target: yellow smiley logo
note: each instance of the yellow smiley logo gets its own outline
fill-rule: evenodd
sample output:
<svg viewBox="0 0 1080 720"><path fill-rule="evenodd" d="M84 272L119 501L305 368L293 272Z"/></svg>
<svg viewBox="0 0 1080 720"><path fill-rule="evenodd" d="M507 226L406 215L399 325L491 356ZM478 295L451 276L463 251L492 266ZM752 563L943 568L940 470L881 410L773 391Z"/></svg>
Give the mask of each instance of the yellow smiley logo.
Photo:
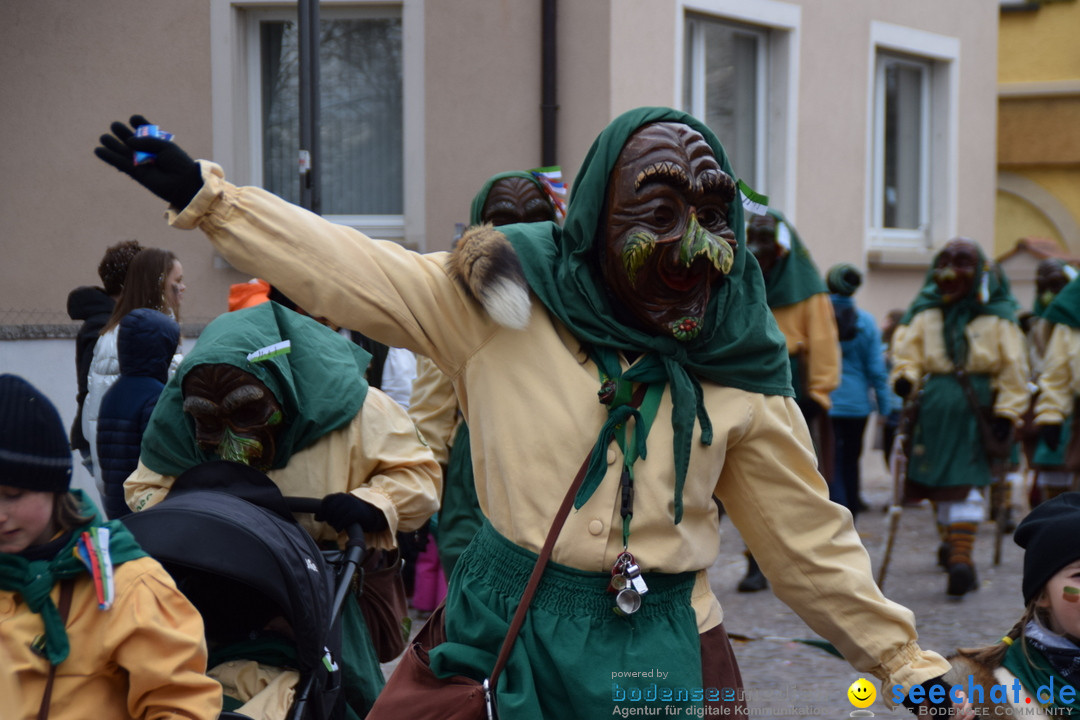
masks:
<svg viewBox="0 0 1080 720"><path fill-rule="evenodd" d="M848 689L848 698L852 705L858 708L866 708L873 704L876 698L876 691L873 685L864 678L858 678Z"/></svg>

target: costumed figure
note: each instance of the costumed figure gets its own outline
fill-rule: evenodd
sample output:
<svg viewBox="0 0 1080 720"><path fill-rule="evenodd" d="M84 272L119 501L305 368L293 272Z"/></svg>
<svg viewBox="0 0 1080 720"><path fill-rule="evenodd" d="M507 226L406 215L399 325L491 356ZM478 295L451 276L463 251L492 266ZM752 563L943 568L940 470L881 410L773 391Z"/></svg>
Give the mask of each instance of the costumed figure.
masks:
<svg viewBox="0 0 1080 720"><path fill-rule="evenodd" d="M831 394L840 384L840 348L837 328L827 288L810 255L794 228L778 210L770 209L766 214L751 216L746 231L747 247L757 260L765 280L767 302L786 340L796 401L810 428L812 440L819 462L818 467L830 485L830 494L834 493L832 428L827 414L831 406ZM746 574L736 588L741 592L753 592L767 588L767 583L752 553L747 552L748 565Z"/></svg>
<svg viewBox="0 0 1080 720"><path fill-rule="evenodd" d="M1075 690L1080 684L1080 538L1076 531L1080 524L1080 493L1067 492L1045 502L1034 509L1021 521L1014 533L1014 541L1025 550L1022 585L1025 609L1020 619L998 643L984 648L959 650L957 655L949 658L953 668L946 677L948 684L968 689L974 715L989 717L1029 717L1043 719L1080 714L1080 705Z"/></svg>
<svg viewBox="0 0 1080 720"><path fill-rule="evenodd" d="M144 435L138 468L125 482L126 500L136 512L162 501L178 476L195 465L218 459L239 462L265 472L286 496L324 498L320 513L297 518L318 542L345 542L339 531L356 521L364 528L367 548L394 548L396 531L416 529L437 509L438 467L404 410L382 392L368 386L363 377L369 356L360 347L315 321L271 301L220 316L205 327L194 350L186 357L162 393ZM343 671L349 708L362 717L383 686L383 676L357 603L350 595L342 612L345 631Z"/></svg>
<svg viewBox="0 0 1080 720"><path fill-rule="evenodd" d="M3 717L82 720L88 717L150 719L216 720L222 706L221 686L206 675L207 651L202 618L161 565L145 553L128 530L119 521L103 522L85 493L69 490L72 470L71 454L61 418L49 399L21 377L0 374L0 656L3 674L19 691L2 695Z"/></svg>
<svg viewBox="0 0 1080 720"><path fill-rule="evenodd" d="M564 227L540 222L475 229L464 235L455 253L418 254L307 212L260 188L232 186L213 162L194 162L174 144L138 136L118 122L96 153L170 202L173 227L202 229L233 266L268 280L309 309L388 343L428 356L450 378L469 428L477 495L486 520L454 568L446 603L445 641L429 650L431 669L439 676L487 677L565 490L581 465L585 477L495 689L500 715L517 720L605 717L620 709L619 692L642 690L649 680L612 678L612 672L638 667L660 668L667 688L733 688L735 697L662 701L664 708L745 711L738 670L707 575L718 554L719 520L713 499L718 496L781 598L857 668L892 686L934 685L949 667L942 657L919 647L910 611L884 598L872 578L870 563L847 511L829 500L802 414L793 399L786 343L768 308L761 274L747 256L741 207L727 156L714 134L693 116L667 108L642 108L620 115L598 136L574 182ZM616 604L613 576L647 585L637 607ZM153 166L132 166L134 148L158 153Z"/></svg>
<svg viewBox="0 0 1080 720"><path fill-rule="evenodd" d="M947 595L961 596L978 587L972 550L978 525L985 516L985 503L981 490L993 482L990 454L994 447L1011 448L1012 429L1029 402L1027 359L1023 336L1015 318L1015 301L990 270L980 247L972 240L960 238L949 241L935 257L924 286L900 322L893 339L891 383L899 396L919 403L908 460L905 493L909 500L929 499L935 503L941 542L938 561L948 571Z"/></svg>
<svg viewBox="0 0 1080 720"><path fill-rule="evenodd" d="M440 560L447 576L451 575L457 560L482 523L483 518L475 490L468 430L450 380L428 357L418 357L418 377L414 383L409 412L444 470L442 497L435 530ZM522 222L555 222L557 205L546 192L544 184L532 172L514 171L497 174L488 179L472 201L469 225L473 227L487 223L495 227Z"/></svg>
<svg viewBox="0 0 1080 720"><path fill-rule="evenodd" d="M1046 318L1047 312L1058 295L1077 275L1077 271L1061 259L1051 258L1039 262L1036 278L1036 295L1033 311L1033 319L1027 335L1032 381L1037 384L1045 369L1051 335L1057 324ZM1028 465L1035 473L1030 495L1032 507L1069 489L1075 490L1076 468L1070 469L1065 466L1065 447L1059 443L1052 449L1039 436L1040 426L1035 422L1030 422L1030 432L1025 432ZM1074 408L1068 405L1061 416L1059 436L1071 437ZM1030 419L1034 420L1040 396L1037 392L1033 398ZM1058 356L1055 360L1055 372L1061 373L1063 359ZM1063 305L1055 310L1055 315L1062 314Z"/></svg>

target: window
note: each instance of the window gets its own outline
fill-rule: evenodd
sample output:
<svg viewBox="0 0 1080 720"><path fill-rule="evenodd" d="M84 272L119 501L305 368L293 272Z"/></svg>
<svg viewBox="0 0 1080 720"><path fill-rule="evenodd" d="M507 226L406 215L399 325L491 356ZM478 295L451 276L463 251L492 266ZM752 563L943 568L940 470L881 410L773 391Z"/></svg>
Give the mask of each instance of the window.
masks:
<svg viewBox="0 0 1080 720"><path fill-rule="evenodd" d="M341 222L365 226L401 226L404 207L402 19L398 11L355 8L322 10L320 21L320 134L322 165L322 212ZM248 29L249 68L257 68L257 78L251 78L252 137L252 181L294 203L300 199L299 150L299 45L295 11L250 11Z"/></svg>
<svg viewBox="0 0 1080 720"><path fill-rule="evenodd" d="M928 260L934 248L956 233L957 174L959 131L957 115L959 39L876 21L871 24L868 109L866 208L869 261L879 264L923 262Z"/></svg>
<svg viewBox="0 0 1080 720"><path fill-rule="evenodd" d="M874 227L887 231L901 231L899 237L925 241L928 222L930 132L929 63L882 54L878 57L875 86L875 129Z"/></svg>
<svg viewBox="0 0 1080 720"><path fill-rule="evenodd" d="M683 105L691 114L705 122L721 141L737 174L752 187L763 190L766 154L765 108L768 48L768 36L765 31L748 26L721 21L698 15L688 15L686 19L685 36L686 69L684 74Z"/></svg>
<svg viewBox="0 0 1080 720"><path fill-rule="evenodd" d="M799 65L799 43L802 8L796 4L774 0L676 0L676 34L682 62L676 63L673 103L706 123L723 143L736 174L758 192L769 195L770 203L794 216Z"/></svg>

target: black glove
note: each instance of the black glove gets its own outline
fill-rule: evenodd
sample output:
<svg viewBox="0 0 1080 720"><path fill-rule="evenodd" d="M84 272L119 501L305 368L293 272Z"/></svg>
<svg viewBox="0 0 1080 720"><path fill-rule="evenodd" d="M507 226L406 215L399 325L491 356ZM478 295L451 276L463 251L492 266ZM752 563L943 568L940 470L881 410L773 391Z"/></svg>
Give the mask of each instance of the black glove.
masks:
<svg viewBox="0 0 1080 720"><path fill-rule="evenodd" d="M1010 419L1000 416L994 416L991 421L991 429L996 440L1001 443L1007 443L1010 439L1014 428L1013 423Z"/></svg>
<svg viewBox="0 0 1080 720"><path fill-rule="evenodd" d="M933 717L947 717L946 713L952 708L953 702L949 696L950 686L946 684L941 676L925 682L908 690L902 703L909 711L918 716L927 714L931 708L940 710ZM912 702L910 695L915 688L920 688L924 691L920 695L922 699L920 702ZM930 698L932 693L941 697L940 701L936 702ZM940 686L941 690L934 689Z"/></svg>
<svg viewBox="0 0 1080 720"><path fill-rule="evenodd" d="M904 377L898 377L894 384L894 392L902 398L906 398L910 393L912 389L912 385L911 381Z"/></svg>
<svg viewBox="0 0 1080 720"><path fill-rule="evenodd" d="M323 498L320 509L313 517L318 521L326 521L340 533L351 523L359 523L365 532L374 532L388 529L388 522L384 514L375 506L353 495L346 493L334 493Z"/></svg>
<svg viewBox="0 0 1080 720"><path fill-rule="evenodd" d="M177 208L185 208L203 185L199 164L193 160L178 146L170 141L152 137L136 137L132 129L120 122L114 122L111 126L112 135L102 135L99 139L101 145L93 150L97 157L133 178L156 195ZM151 153L155 155L153 161L138 165L134 164L134 151ZM152 124L140 115L130 117L131 128Z"/></svg>
<svg viewBox="0 0 1080 720"><path fill-rule="evenodd" d="M1041 425L1039 428L1039 437L1045 444L1049 450L1054 451L1059 447L1061 436L1061 424L1052 424L1050 425Z"/></svg>

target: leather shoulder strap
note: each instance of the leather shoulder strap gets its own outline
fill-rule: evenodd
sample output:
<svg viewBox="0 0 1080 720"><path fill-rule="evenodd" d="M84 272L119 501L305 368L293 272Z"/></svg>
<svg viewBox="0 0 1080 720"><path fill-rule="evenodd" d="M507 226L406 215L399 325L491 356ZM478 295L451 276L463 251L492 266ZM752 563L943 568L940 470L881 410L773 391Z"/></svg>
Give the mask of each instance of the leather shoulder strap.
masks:
<svg viewBox="0 0 1080 720"><path fill-rule="evenodd" d="M58 609L62 624L66 625L72 601L74 583L73 579L66 579L61 582ZM41 705L38 713L37 720L47 720L49 713L52 692L57 666L50 664L47 680Z"/></svg>

